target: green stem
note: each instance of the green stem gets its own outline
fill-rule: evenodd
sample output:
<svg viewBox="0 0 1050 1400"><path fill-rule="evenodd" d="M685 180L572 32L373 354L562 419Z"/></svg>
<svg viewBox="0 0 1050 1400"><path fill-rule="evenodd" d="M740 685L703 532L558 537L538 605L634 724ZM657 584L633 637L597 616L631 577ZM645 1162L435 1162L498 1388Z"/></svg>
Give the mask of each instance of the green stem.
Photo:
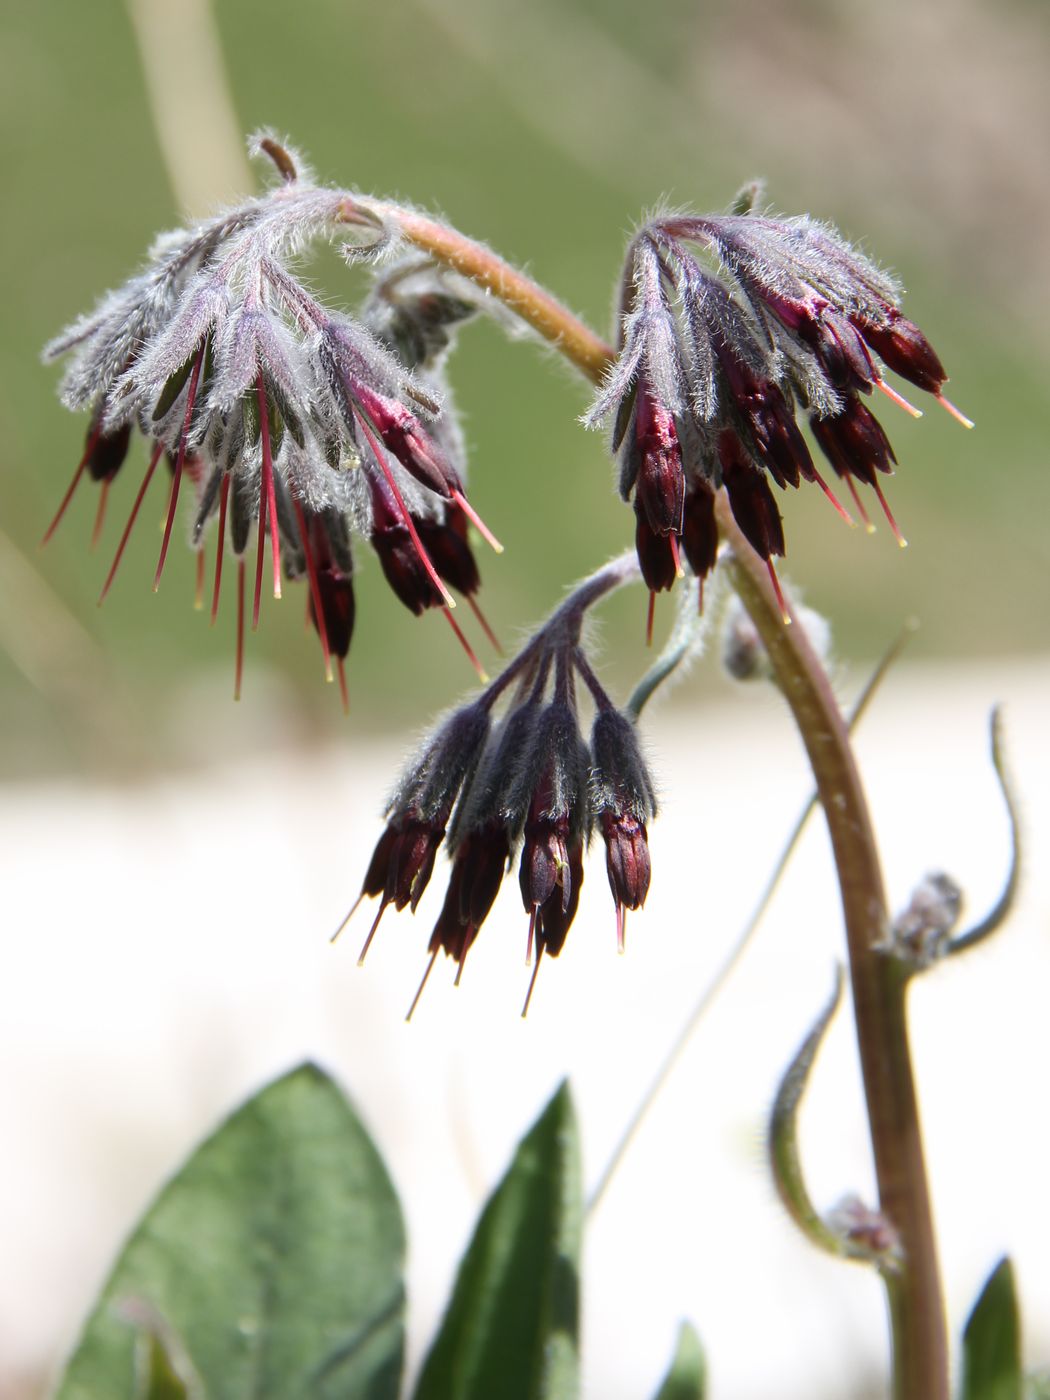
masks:
<svg viewBox="0 0 1050 1400"><path fill-rule="evenodd" d="M896 962L876 950L885 935L889 915L869 811L842 716L826 674L800 626L785 626L762 561L738 529L723 491L718 493L717 514L720 533L732 548L730 578L762 639L807 751L831 839L845 921L857 1034L881 1210L899 1232L905 1261L897 1274L885 1276L891 1324L895 1400L948 1400L948 1374L944 1311L906 1021L906 974ZM544 290L482 246L422 214L386 206L408 241L498 298L594 383L600 382L614 357L614 351Z"/></svg>

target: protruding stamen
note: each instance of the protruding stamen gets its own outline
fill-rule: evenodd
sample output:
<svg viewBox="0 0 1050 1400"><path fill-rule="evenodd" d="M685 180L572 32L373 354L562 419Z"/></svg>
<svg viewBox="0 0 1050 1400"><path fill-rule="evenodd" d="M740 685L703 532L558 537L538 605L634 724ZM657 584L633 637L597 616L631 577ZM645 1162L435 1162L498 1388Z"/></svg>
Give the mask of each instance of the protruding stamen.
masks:
<svg viewBox="0 0 1050 1400"><path fill-rule="evenodd" d="M90 543L90 549L95 549L101 536L105 518L110 482L108 478L104 478L100 484L100 493Z"/></svg>
<svg viewBox="0 0 1050 1400"><path fill-rule="evenodd" d="M418 1004L437 957L440 947L440 945L433 950L422 979L405 1018L406 1022L410 1022Z"/></svg>
<svg viewBox="0 0 1050 1400"><path fill-rule="evenodd" d="M472 944L476 931L472 925L468 924L465 930L463 944L453 985L458 989L465 969L466 958Z"/></svg>
<svg viewBox="0 0 1050 1400"><path fill-rule="evenodd" d="M120 541L109 572L98 600L98 605L101 606L111 587L133 526L150 482L164 449L163 443L157 443L152 454L142 483L137 494L128 520Z"/></svg>
<svg viewBox="0 0 1050 1400"><path fill-rule="evenodd" d="M358 961L358 967L363 966L370 946L385 912L389 905L390 901L383 899L380 904L379 908L359 954Z"/></svg>
<svg viewBox="0 0 1050 1400"><path fill-rule="evenodd" d="M538 906L534 905L531 912L528 932L525 964L528 968L532 962L535 936L535 931L538 913Z"/></svg>
<svg viewBox="0 0 1050 1400"><path fill-rule="evenodd" d="M452 494L452 499L467 516L475 526L492 549L498 554L504 552L504 547L485 524L481 518L466 498L460 491L453 489Z"/></svg>
<svg viewBox="0 0 1050 1400"><path fill-rule="evenodd" d="M271 448L268 403L261 371L257 376L257 393L261 432L262 464L262 479L260 490L266 490L273 573L273 595L275 599L281 599L280 535L277 515L275 482ZM260 520L262 512L260 502Z"/></svg>
<svg viewBox="0 0 1050 1400"><path fill-rule="evenodd" d="M243 555L238 556L236 649L234 701L240 700L243 674L245 605L245 563Z"/></svg>
<svg viewBox="0 0 1050 1400"><path fill-rule="evenodd" d="M652 643L655 613L656 592L651 590L649 594L646 629L646 645L651 647Z"/></svg>
<svg viewBox="0 0 1050 1400"><path fill-rule="evenodd" d="M467 594L467 601L484 633L498 655L503 656L504 652L502 647L476 600L472 594Z"/></svg>
<svg viewBox="0 0 1050 1400"><path fill-rule="evenodd" d="M941 394L936 394L935 399L940 405L966 429L973 429L975 423L965 415L953 404Z"/></svg>
<svg viewBox="0 0 1050 1400"><path fill-rule="evenodd" d="M781 614L784 625L789 626L793 622L771 557L765 560L769 576Z"/></svg>
<svg viewBox="0 0 1050 1400"><path fill-rule="evenodd" d="M318 573L310 540L308 527L300 501L293 496L292 501L304 549L310 595L313 603L313 610L323 653L326 681L331 682L333 678L331 652L327 634L327 627L322 603ZM306 615L309 622L309 609Z"/></svg>
<svg viewBox="0 0 1050 1400"><path fill-rule="evenodd" d="M846 481L867 534L872 534L876 532L876 528L869 516L852 477L847 475Z"/></svg>
<svg viewBox="0 0 1050 1400"><path fill-rule="evenodd" d="M482 684L487 684L490 679L460 627L447 608L442 608L442 612L447 619Z"/></svg>
<svg viewBox="0 0 1050 1400"><path fill-rule="evenodd" d="M336 667L341 698L342 708L345 715L349 716L350 710L350 705L344 659L341 655L336 658Z"/></svg>
<svg viewBox="0 0 1050 1400"><path fill-rule="evenodd" d="M206 566L205 551L202 546L196 550L196 562L194 611L203 611L204 601L205 571Z"/></svg>
<svg viewBox="0 0 1050 1400"><path fill-rule="evenodd" d="M401 517L423 566L435 587L444 600L444 605L452 610L456 607L455 601L442 580L423 545L387 460L385 451L372 431L365 417L359 414L355 418L367 439L395 498Z"/></svg>
<svg viewBox="0 0 1050 1400"><path fill-rule="evenodd" d="M335 944L348 925L356 911L366 896L363 889L346 915L329 940L330 944Z"/></svg>
<svg viewBox="0 0 1050 1400"><path fill-rule="evenodd" d="M101 430L97 429L89 438L82 456L75 471L71 482L56 512L41 541L41 547L47 544L56 530L68 507L90 458L97 444L98 438Z"/></svg>
<svg viewBox="0 0 1050 1400"><path fill-rule="evenodd" d="M617 901L616 908L616 932L617 952L622 956L625 952L625 942L626 910L623 904Z"/></svg>
<svg viewBox="0 0 1050 1400"><path fill-rule="evenodd" d="M681 562L679 542L679 538L673 530L668 537L669 545L675 569L676 579L682 579L686 576Z"/></svg>
<svg viewBox="0 0 1050 1400"><path fill-rule="evenodd" d="M916 419L923 417L923 412L912 404L882 379L874 379L874 383L876 387L889 397L892 401Z"/></svg>
<svg viewBox="0 0 1050 1400"><path fill-rule="evenodd" d="M534 990L542 958L543 949L540 947L537 952L536 960L530 980L524 1004L521 1013L522 1019L526 1018Z"/></svg>
<svg viewBox="0 0 1050 1400"><path fill-rule="evenodd" d="M165 563L177 507L180 485L185 462L190 424L200 375L205 353L205 343L201 344L191 374L187 391L187 402L179 442L174 474L169 499L169 505L161 549L153 584L153 592L158 590Z"/></svg>
<svg viewBox="0 0 1050 1400"><path fill-rule="evenodd" d="M850 528L856 528L856 522L838 499L820 473L814 468L813 473L814 479L832 506Z"/></svg>
<svg viewBox="0 0 1050 1400"><path fill-rule="evenodd" d="M260 612L263 572L265 556L266 516L266 505L267 499L262 485L260 485L259 515L257 529L258 533L251 629L254 633L258 629Z"/></svg>
<svg viewBox="0 0 1050 1400"><path fill-rule="evenodd" d="M875 480L872 484L880 503L881 507L894 536L900 548L907 548L907 541L903 536L890 509L879 482Z"/></svg>
<svg viewBox="0 0 1050 1400"><path fill-rule="evenodd" d="M222 575L225 533L230 477L228 473L223 476L220 492L220 506L217 539L217 547L210 621L210 625L214 626L218 613Z"/></svg>

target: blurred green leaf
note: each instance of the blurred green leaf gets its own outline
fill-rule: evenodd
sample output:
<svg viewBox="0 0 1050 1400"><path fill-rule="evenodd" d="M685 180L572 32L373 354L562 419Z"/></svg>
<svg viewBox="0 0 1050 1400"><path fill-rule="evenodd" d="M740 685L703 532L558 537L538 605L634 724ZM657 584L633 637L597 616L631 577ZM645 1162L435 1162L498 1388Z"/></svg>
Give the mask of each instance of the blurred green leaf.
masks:
<svg viewBox="0 0 1050 1400"><path fill-rule="evenodd" d="M578 1393L578 1337L579 1261L582 1227L582 1190L576 1121L568 1088L564 1083L518 1148L510 1168L487 1203L461 1265L448 1311L425 1363L415 1400L567 1400Z"/></svg>
<svg viewBox="0 0 1050 1400"><path fill-rule="evenodd" d="M699 1336L690 1323L684 1321L680 1326L675 1355L655 1400L703 1400L706 1393L706 1364Z"/></svg>
<svg viewBox="0 0 1050 1400"><path fill-rule="evenodd" d="M109 1400L133 1393L136 1340L133 1324L148 1309L184 1346L210 1400L244 1400L248 1397L396 1400L403 1352L403 1228L399 1206L386 1170L370 1138L341 1092L320 1070L307 1064L267 1087L234 1114L200 1147L152 1205L117 1262L60 1386L57 1400ZM149 1400L172 1400L181 1393L156 1357L148 1361Z"/></svg>
<svg viewBox="0 0 1050 1400"><path fill-rule="evenodd" d="M1022 1400L1023 1392L1021 1353L1020 1322L1012 1264L1005 1256L990 1275L967 1321L963 1336L963 1370L961 1400Z"/></svg>

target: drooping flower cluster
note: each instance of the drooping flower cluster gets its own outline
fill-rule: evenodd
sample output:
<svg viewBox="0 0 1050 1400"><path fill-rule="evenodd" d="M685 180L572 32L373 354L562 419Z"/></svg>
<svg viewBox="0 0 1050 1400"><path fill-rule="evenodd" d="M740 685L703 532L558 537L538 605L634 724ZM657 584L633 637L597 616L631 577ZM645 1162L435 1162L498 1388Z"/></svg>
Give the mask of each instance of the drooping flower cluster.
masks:
<svg viewBox="0 0 1050 1400"><path fill-rule="evenodd" d="M458 962L457 985L469 951L498 894L505 873L520 850L519 887L529 921L527 955L536 959L529 995L543 954L558 956L577 911L583 879L583 855L592 833L599 832L605 845L607 871L615 905L618 946L623 949L627 911L642 907L651 881L647 826L656 811L656 798L632 720L614 706L591 667L578 639L583 612L597 597L632 575L620 560L583 585L481 695L445 721L406 770L386 809L387 825L373 853L359 898L376 897L381 903L361 953L362 962L387 907L416 909L431 877L439 847L445 842L453 862L448 888L429 942L430 960L424 982L441 950ZM595 710L589 745L582 736L576 684L580 681L590 695ZM498 702L512 692L502 714L493 716Z"/></svg>
<svg viewBox="0 0 1050 1400"><path fill-rule="evenodd" d="M837 475L846 482L864 522L871 529L856 483L873 488L897 539L903 543L882 492L880 476L891 472L895 457L883 429L861 397L877 387L911 412L918 414L884 379L886 367L931 394L967 426L971 426L940 393L948 376L922 332L900 313L900 287L831 229L805 217L781 220L750 211L721 216L663 216L645 225L630 243L624 274L619 353L585 421L591 427L613 418L613 451L619 455L621 495L634 501L637 555L651 593L671 588L682 572L681 554L701 581L714 564L717 547L713 493L723 486L740 530L767 564L779 595L772 559L785 551L781 517L769 482L783 488L815 481L847 520L849 516L820 477L796 418L807 414L811 433ZM697 259L697 247L717 260L717 274Z"/></svg>
<svg viewBox="0 0 1050 1400"><path fill-rule="evenodd" d="M91 411L84 453L49 537L84 472L103 485L97 533L107 489L122 466L135 428L152 446L147 471L102 593L107 593L148 485L165 454L172 472L167 517L155 587L161 576L184 480L196 495L191 541L198 554L198 588L203 588L204 537L214 521L217 528L212 617L218 609L224 547L228 539L238 563L238 678L242 647L246 552L254 534L257 543L253 625L258 623L267 536L271 542L273 589L280 596L281 576L308 581L310 611L329 667L333 655L342 671L354 625L352 534L368 538L395 593L414 613L455 606L450 586L473 600L480 578L467 538L467 519L481 525L465 497L463 443L442 398L441 362L456 325L474 313L473 305L448 290L430 263L403 257L377 284L360 320L324 307L293 272L292 263L308 241L356 226L365 241L346 245L347 258L373 258L396 243L396 231L377 211L346 194L300 181L291 154L266 137L260 144L284 177L284 184L234 210L157 241L145 269L46 347L47 358L72 355L61 388L67 406Z"/></svg>

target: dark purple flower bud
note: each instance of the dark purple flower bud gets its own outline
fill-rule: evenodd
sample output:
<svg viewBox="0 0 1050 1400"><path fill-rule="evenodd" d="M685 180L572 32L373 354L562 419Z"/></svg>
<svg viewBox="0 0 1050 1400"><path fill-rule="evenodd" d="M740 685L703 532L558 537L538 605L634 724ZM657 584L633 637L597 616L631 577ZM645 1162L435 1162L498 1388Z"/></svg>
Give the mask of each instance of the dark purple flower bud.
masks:
<svg viewBox="0 0 1050 1400"><path fill-rule="evenodd" d="M386 447L403 467L421 484L445 499L451 499L454 492L462 492L462 484L455 470L416 417L401 403L376 392L363 383L355 382L352 386L353 397L358 401Z"/></svg>
<svg viewBox="0 0 1050 1400"><path fill-rule="evenodd" d="M465 837L456 852L446 898L430 939L429 950L433 953L441 949L462 965L467 953L496 898L511 852L506 828L502 823L492 822Z"/></svg>
<svg viewBox="0 0 1050 1400"><path fill-rule="evenodd" d="M391 849L383 894L385 903L393 902L398 912L410 904L414 912L431 878L438 849L445 835L444 821L406 818L400 823L401 828Z"/></svg>
<svg viewBox="0 0 1050 1400"><path fill-rule="evenodd" d="M760 464L767 469L779 486L798 486L801 479L813 480L814 471L809 451L780 389L770 380L764 379L728 350L723 350L720 359L735 406L746 424L751 445Z"/></svg>
<svg viewBox="0 0 1050 1400"><path fill-rule="evenodd" d="M893 473L891 464L896 461L891 445L878 419L856 395L850 395L842 412L834 416L822 418L812 416L810 427L819 446L838 475L844 479L853 476L869 485L876 485L876 472Z"/></svg>
<svg viewBox="0 0 1050 1400"><path fill-rule="evenodd" d="M431 878L437 852L445 833L444 822L432 819L420 819L417 814L410 813L396 817L384 831L375 848L362 885L362 895L369 897L382 896L382 910L392 902L399 912L410 904L414 912Z"/></svg>
<svg viewBox="0 0 1050 1400"><path fill-rule="evenodd" d="M608 876L615 904L618 909L638 910L644 903L651 879L651 866L646 826L629 813L616 813L606 810L601 817L601 829L606 848L606 860Z"/></svg>
<svg viewBox="0 0 1050 1400"><path fill-rule="evenodd" d="M439 574L453 588L469 598L480 588L480 576L476 560L467 539L467 522L465 514L459 507L446 507L446 519L442 522L430 519L417 521L417 530L425 548Z"/></svg>
<svg viewBox="0 0 1050 1400"><path fill-rule="evenodd" d="M681 533L685 485L681 453L673 415L665 406L657 401L643 386L637 394L634 418L634 451L639 462L635 481L636 499L643 507L650 527L657 534Z"/></svg>
<svg viewBox="0 0 1050 1400"><path fill-rule="evenodd" d="M719 437L719 462L733 515L746 539L766 562L772 557L784 554L784 540L781 516L764 475L748 459L738 437L731 429L725 429Z"/></svg>
<svg viewBox="0 0 1050 1400"><path fill-rule="evenodd" d="M659 534L652 529L643 506L636 497L635 505L636 523L635 545L643 579L647 587L654 593L672 589L678 576L677 537L673 534Z"/></svg>
<svg viewBox="0 0 1050 1400"><path fill-rule="evenodd" d="M710 571L716 562L719 540L714 511L715 496L704 478L696 478L685 498L683 516L682 549L693 572L702 580Z"/></svg>
<svg viewBox="0 0 1050 1400"><path fill-rule="evenodd" d="M591 742L594 761L592 773L592 800L606 848L607 871L616 910L618 946L623 947L625 911L641 908L648 891L651 871L646 824L656 813L656 799L652 781L639 744L635 725L625 714L609 708L598 711L592 731Z"/></svg>
<svg viewBox="0 0 1050 1400"><path fill-rule="evenodd" d="M563 948L568 932L577 912L583 880L583 841L577 840L569 844L566 863L561 870L560 888L556 888L544 903L534 907L534 916L531 931L537 956L545 953L555 958Z"/></svg>
<svg viewBox="0 0 1050 1400"><path fill-rule="evenodd" d="M341 573L332 565L317 569L317 588L328 646L332 654L343 659L347 657L351 643L355 619L355 600L351 578ZM312 593L310 603L310 615L311 621L320 634L320 626Z"/></svg>
<svg viewBox="0 0 1050 1400"><path fill-rule="evenodd" d="M548 901L563 882L563 876L568 870L569 819L567 814L550 817L537 810L535 802L526 823L519 875L520 888L525 909L529 912ZM562 898L568 900L568 890L564 889Z"/></svg>
<svg viewBox="0 0 1050 1400"><path fill-rule="evenodd" d="M342 537L343 523L334 513L308 514L303 512L303 543L310 586L309 615L327 650L342 660L346 659L351 643L355 619L355 603L348 541Z"/></svg>
<svg viewBox="0 0 1050 1400"><path fill-rule="evenodd" d="M399 600L415 615L421 615L427 608L444 606L444 601L428 572L405 524L389 485L383 476L370 472L367 476L372 505L372 526L370 541L379 559L385 578Z"/></svg>
<svg viewBox="0 0 1050 1400"><path fill-rule="evenodd" d="M857 316L850 317L853 325L867 343L879 356L888 367L918 387L937 396L948 377L938 356L921 330L892 307L887 307L887 324L876 323Z"/></svg>
<svg viewBox="0 0 1050 1400"><path fill-rule="evenodd" d="M112 481L126 458L130 441L131 425L127 423L111 432L104 432L97 420L89 430L85 445L86 466L92 479L98 482Z"/></svg>

